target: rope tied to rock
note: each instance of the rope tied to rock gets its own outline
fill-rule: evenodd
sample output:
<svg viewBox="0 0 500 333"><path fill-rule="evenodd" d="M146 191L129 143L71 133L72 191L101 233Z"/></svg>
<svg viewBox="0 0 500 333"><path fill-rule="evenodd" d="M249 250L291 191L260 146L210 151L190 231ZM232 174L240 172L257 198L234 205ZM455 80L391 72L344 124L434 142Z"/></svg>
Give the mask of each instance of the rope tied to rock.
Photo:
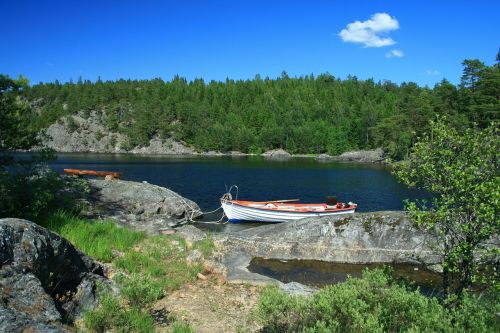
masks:
<svg viewBox="0 0 500 333"><path fill-rule="evenodd" d="M217 220L213 221L203 221L195 220L195 216L203 215L207 215L215 213L223 208L222 204L214 210L210 211L205 211L205 212L200 209L193 208L186 200L186 199L181 196L175 192L170 190L184 205L184 210L186 214L186 218L188 222L196 223L211 224L227 224L229 221L222 222L226 216L223 211L221 218ZM232 200L231 190L236 187L236 199L238 195L238 188L236 185L232 185L227 192L223 194L220 199L222 203L223 200Z"/></svg>

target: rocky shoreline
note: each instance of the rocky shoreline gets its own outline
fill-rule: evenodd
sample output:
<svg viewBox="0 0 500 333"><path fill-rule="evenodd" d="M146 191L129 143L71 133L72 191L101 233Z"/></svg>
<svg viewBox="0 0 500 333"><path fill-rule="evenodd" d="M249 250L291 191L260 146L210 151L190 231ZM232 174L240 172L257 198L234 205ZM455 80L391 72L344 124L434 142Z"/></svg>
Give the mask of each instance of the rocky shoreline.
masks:
<svg viewBox="0 0 500 333"><path fill-rule="evenodd" d="M317 290L294 282L285 284L269 277L250 272L247 267L253 258L315 260L337 263L416 263L435 266L441 262L440 255L428 246L433 241L430 235L416 229L403 212L385 212L359 213L329 217L305 219L287 223L262 225L239 231L210 235L216 247L210 258L205 258L204 265L230 285L219 288L230 290L235 286L278 284L283 291L291 294L309 295ZM99 305L99 297L96 291L98 284L106 284L117 291L115 283L106 277L106 266L85 255L62 237L30 221L8 218L0 221L0 331L20 332L25 329L48 332L64 332L73 330L69 325L80 319L84 311ZM78 199L86 207L82 213L90 218L109 219L126 228L145 231L148 235L156 235L168 232L177 234L189 244L208 238L207 234L192 224L186 224L191 218L200 216L201 212L197 204L166 188L146 183L118 180L88 180L89 192ZM187 260L197 263L201 254L194 249ZM163 302L176 302L172 297ZM246 289L239 293L248 293Z"/></svg>
<svg viewBox="0 0 500 333"><path fill-rule="evenodd" d="M244 156L261 156L266 159L277 160L286 160L290 158L314 158L321 162L335 161L342 162L385 163L385 152L380 148L372 150L345 152L337 156L333 156L326 154L291 154L283 149L273 149L260 154L243 153L238 151L221 152L213 151L200 152L184 143L169 138L165 139L158 137L152 138L147 146L130 147L126 149L127 143L127 136L118 132L111 132L102 125L103 120L101 114L94 111L87 118L82 113L75 115L61 118L55 123L49 126L42 137L43 144L57 152L64 153L88 153L111 154L155 155L178 156L206 156L210 157L223 156L237 157Z"/></svg>
<svg viewBox="0 0 500 333"><path fill-rule="evenodd" d="M246 282L260 284L278 281L249 272L246 268L253 257L288 260L292 259L307 260L318 260L327 262L360 264L375 263L403 263L433 265L440 263L441 258L429 245L432 241L431 236L421 230L417 230L404 212L396 211L360 213L328 217L305 219L287 223L262 225L236 232L219 233L213 236L219 250L217 262L227 271L227 281ZM88 218L110 219L122 226L135 230L145 231L147 234L176 233L189 240L206 238L206 234L196 227L196 223L185 224L202 215L199 205L168 189L147 183L119 180L87 180L91 191L82 199L87 208L83 211Z"/></svg>

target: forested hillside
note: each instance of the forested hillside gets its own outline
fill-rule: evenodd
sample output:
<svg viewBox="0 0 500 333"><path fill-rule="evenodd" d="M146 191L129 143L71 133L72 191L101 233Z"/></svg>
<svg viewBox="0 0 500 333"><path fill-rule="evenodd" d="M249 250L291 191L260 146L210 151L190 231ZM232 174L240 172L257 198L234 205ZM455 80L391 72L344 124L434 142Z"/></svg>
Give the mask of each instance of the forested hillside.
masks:
<svg viewBox="0 0 500 333"><path fill-rule="evenodd" d="M126 134L128 138L122 148L129 149L139 145L146 145L152 137L171 138L185 142L199 150L238 151L256 153L275 148L283 148L292 153L323 153L338 154L348 150L383 147L392 158L399 159L406 157L408 149L427 128L429 120L437 115L445 116L453 127L485 126L493 120L499 119L500 101L500 72L499 53L496 64L488 67L478 60L465 60L462 81L457 87L444 79L433 88L421 87L414 83L395 84L387 81L362 80L352 77L342 80L328 74L291 78L284 71L278 79L261 78L258 74L253 80L237 81L228 79L224 82L205 82L201 79L190 81L178 76L167 83L161 79L145 80L92 81L82 80L62 84L58 82L33 85L22 92L39 114L33 118L33 125L38 129L46 128L60 118L81 112L88 116L93 111L100 113L102 121L110 131Z"/></svg>

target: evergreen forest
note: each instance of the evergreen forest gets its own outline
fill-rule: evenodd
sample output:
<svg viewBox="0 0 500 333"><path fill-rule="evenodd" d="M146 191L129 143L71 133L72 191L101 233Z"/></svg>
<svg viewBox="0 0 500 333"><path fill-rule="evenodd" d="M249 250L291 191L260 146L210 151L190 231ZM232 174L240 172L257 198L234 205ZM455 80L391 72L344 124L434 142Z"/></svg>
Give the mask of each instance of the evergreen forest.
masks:
<svg viewBox="0 0 500 333"><path fill-rule="evenodd" d="M178 76L166 82L161 79L143 80L92 81L79 79L65 83L56 82L35 84L24 89L22 95L37 112L31 121L32 129L39 130L46 128L62 117L79 113L87 117L95 111L109 132L118 132L128 135L123 149L146 145L152 137L169 138L186 143L199 151L240 151L246 153L260 153L269 149L282 148L293 154L312 154L327 153L336 155L346 151L382 147L391 159L404 159L414 143L428 128L429 121L437 117L446 119L450 126L460 130L469 127L483 128L499 119L500 101L500 51L493 65L489 66L478 60L463 61L463 75L459 84L455 85L444 79L432 88L420 86L412 82L397 84L387 81L361 80L352 75L342 80L329 74L289 77L285 71L276 79L262 78L257 74L253 80L231 80L206 82L202 79L188 80Z"/></svg>

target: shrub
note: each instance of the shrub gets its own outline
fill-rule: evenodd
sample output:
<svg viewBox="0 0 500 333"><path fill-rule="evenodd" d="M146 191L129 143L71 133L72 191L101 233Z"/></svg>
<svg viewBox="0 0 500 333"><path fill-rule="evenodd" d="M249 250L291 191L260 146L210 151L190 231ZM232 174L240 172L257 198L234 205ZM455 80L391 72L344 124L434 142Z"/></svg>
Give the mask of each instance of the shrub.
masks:
<svg viewBox="0 0 500 333"><path fill-rule="evenodd" d="M411 290L406 286L398 284L388 275L381 270L366 270L360 279L349 278L345 283L329 286L324 288L309 298L289 296L279 291L277 287L266 288L261 297L258 311L266 332L426 332L464 332L469 331L480 332L499 331L500 324L496 314L500 309L499 303L468 296L463 304L449 310L440 303L438 299L425 297L417 290Z"/></svg>
<svg viewBox="0 0 500 333"><path fill-rule="evenodd" d="M99 141L105 136L101 131L97 131L95 134L95 138L98 142Z"/></svg>
<svg viewBox="0 0 500 333"><path fill-rule="evenodd" d="M25 218L31 220L36 220L42 216L62 206L67 199L60 193L65 185L64 182L59 175L43 165L36 165L33 167L19 167L15 171L9 172L0 170L0 217L12 217Z"/></svg>

